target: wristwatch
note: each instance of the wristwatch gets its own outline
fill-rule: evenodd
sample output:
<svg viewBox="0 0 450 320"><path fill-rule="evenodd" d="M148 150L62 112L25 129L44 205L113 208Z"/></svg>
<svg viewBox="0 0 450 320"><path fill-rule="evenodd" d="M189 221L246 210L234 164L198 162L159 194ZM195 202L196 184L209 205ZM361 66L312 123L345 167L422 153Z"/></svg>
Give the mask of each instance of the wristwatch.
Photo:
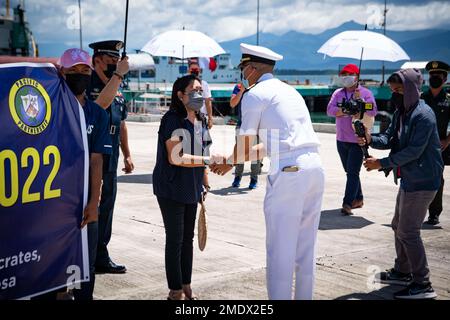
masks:
<svg viewBox="0 0 450 320"><path fill-rule="evenodd" d="M204 157L203 160L204 165L208 166L209 164L210 166L210 157Z"/></svg>

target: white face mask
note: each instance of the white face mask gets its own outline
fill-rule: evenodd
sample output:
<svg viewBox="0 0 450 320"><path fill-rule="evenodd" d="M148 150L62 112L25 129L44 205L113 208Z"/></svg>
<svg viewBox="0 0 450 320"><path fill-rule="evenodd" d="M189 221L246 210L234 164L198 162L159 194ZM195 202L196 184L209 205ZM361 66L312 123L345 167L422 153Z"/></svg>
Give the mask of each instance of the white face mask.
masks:
<svg viewBox="0 0 450 320"><path fill-rule="evenodd" d="M339 79L340 86L347 88L353 87L357 82L357 76L340 76Z"/></svg>

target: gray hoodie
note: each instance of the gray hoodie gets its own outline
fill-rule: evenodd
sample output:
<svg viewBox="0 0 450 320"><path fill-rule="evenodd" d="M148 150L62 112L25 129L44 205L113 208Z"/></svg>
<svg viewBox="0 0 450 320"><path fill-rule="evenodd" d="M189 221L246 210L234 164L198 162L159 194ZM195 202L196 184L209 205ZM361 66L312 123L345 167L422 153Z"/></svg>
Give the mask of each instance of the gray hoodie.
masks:
<svg viewBox="0 0 450 320"><path fill-rule="evenodd" d="M403 69L395 72L402 80L404 88L404 105L406 113L407 113L413 108L417 105L420 98L420 90L423 83L423 79L422 75L420 71L416 69Z"/></svg>
<svg viewBox="0 0 450 320"><path fill-rule="evenodd" d="M396 72L402 80L404 87L404 103L405 113L398 109L394 114L390 127L382 134L372 135L372 139L371 146L377 149L391 149L389 156L380 160L381 166L386 169L393 169L395 181L401 176L401 188L407 192L424 191L434 191L439 189L441 182L441 177L443 170L443 163L441 155L439 138L437 130L436 118L431 108L422 100L420 100L420 90L422 82L422 77L420 72L415 69L400 70ZM400 129L399 118L402 117L403 126ZM398 135L399 129L402 134Z"/></svg>

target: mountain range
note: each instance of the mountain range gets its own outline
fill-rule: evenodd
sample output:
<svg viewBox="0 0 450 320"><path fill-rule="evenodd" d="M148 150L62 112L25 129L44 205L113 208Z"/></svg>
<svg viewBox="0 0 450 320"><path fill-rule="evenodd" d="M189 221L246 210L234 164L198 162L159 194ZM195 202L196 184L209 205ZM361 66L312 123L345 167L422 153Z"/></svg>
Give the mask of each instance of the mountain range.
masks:
<svg viewBox="0 0 450 320"><path fill-rule="evenodd" d="M280 35L268 33L260 33L259 37L260 41L260 45L268 47L284 56L283 60L277 63L277 69L313 70L336 69L341 65L357 61L352 59L334 58L326 57L322 54L316 52L328 39L341 32L351 30L364 30L364 26L352 21L343 24L339 27L327 30L319 34L310 34L293 31ZM406 52L410 57L412 61L418 61L441 60L450 62L450 30L428 29L429 30L407 31L386 31L386 36L397 42ZM233 65L237 65L241 56L239 47L240 43L256 44L256 35L220 43L225 50L231 54ZM381 68L382 63L378 61L363 61L362 68L378 69ZM385 64L386 68L395 69L400 67L405 61L401 61L396 63L386 62ZM383 30L378 29L370 31L381 32Z"/></svg>
<svg viewBox="0 0 450 320"><path fill-rule="evenodd" d="M339 27L327 30L319 34L310 34L293 31L280 35L268 33L260 33L260 45L268 47L284 56L284 60L277 63L277 69L318 70L335 70L341 65L352 62L357 64L357 60L325 57L316 51L329 39L340 32L351 30L364 30L364 26L352 21L343 24ZM407 53L413 61L443 60L450 63L450 30L428 29L429 30L405 31L393 31L387 30L386 35L398 43ZM226 52L231 53L232 62L235 66L239 63L240 55L240 43L256 44L256 35L220 43ZM47 57L57 57L65 50L72 46L59 42L41 42L39 46L40 56ZM382 63L378 61L363 61L363 69L380 69ZM394 63L385 62L386 69L398 69L405 61ZM382 32L380 29L371 31Z"/></svg>

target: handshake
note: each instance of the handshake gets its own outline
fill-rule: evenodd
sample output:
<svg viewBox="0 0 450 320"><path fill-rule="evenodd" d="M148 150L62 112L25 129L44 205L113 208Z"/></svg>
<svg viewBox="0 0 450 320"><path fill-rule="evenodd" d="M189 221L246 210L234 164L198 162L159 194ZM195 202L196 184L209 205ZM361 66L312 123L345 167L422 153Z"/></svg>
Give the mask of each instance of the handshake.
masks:
<svg viewBox="0 0 450 320"><path fill-rule="evenodd" d="M227 156L221 155L211 155L209 158L209 166L210 170L214 173L222 176L229 172L233 167L234 166L232 162L228 160Z"/></svg>

